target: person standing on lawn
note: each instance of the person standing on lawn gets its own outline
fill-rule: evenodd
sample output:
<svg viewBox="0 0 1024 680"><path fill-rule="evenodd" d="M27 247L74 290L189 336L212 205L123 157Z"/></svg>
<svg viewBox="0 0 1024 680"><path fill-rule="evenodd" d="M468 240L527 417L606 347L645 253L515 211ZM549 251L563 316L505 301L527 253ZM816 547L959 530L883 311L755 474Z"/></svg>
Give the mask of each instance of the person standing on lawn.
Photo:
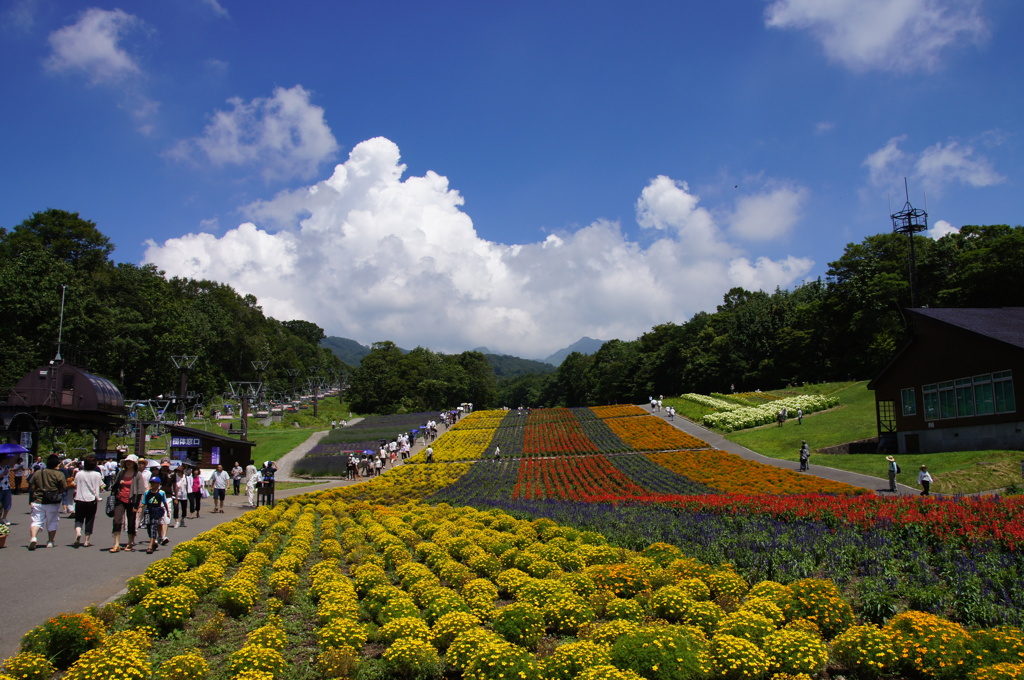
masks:
<svg viewBox="0 0 1024 680"><path fill-rule="evenodd" d="M212 494L214 505L213 513L224 513L223 508L226 496L226 492L227 486L230 476L228 472L224 470L222 465L218 464L211 477Z"/></svg>
<svg viewBox="0 0 1024 680"><path fill-rule="evenodd" d="M38 529L46 527L48 535L47 548L55 547L54 541L59 520L61 503L66 486L65 474L59 470L60 460L56 454L49 454L44 469L35 471L29 480L31 517L29 550L36 550Z"/></svg>
<svg viewBox="0 0 1024 680"><path fill-rule="evenodd" d="M918 477L918 484L922 486L923 489L920 495L925 496L930 495L930 486L933 480L925 465L921 465Z"/></svg>

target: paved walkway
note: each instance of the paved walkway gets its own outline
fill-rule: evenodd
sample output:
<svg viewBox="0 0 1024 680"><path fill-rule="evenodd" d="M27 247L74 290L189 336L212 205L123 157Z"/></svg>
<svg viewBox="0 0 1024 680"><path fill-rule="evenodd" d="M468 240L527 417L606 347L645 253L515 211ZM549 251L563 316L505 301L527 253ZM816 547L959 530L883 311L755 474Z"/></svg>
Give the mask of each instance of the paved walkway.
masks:
<svg viewBox="0 0 1024 680"><path fill-rule="evenodd" d="M708 443L711 447L729 452L744 458L775 467L797 471L799 467L798 462L782 460L762 455L728 440L720 434L677 415L674 419L669 419L665 411L652 411L649 404L640 404L642 408L656 416L663 418L665 422ZM815 456L812 456L808 474L831 480L869 489L878 494L890 495L888 480L863 474L836 469L815 464ZM917 489L901 484L897 484L898 494L919 494Z"/></svg>

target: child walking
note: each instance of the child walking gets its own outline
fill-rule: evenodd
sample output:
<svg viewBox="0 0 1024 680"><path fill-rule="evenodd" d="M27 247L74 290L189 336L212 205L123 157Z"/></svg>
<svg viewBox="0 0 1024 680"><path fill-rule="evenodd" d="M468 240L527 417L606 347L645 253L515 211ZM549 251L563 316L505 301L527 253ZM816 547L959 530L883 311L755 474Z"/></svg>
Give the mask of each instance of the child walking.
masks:
<svg viewBox="0 0 1024 680"><path fill-rule="evenodd" d="M153 554L160 541L161 526L164 517L169 513L168 500L164 492L160 489L161 481L159 477L154 476L150 479L149 488L143 498L143 506L145 511L144 520L148 528L148 534L150 538L150 544L146 554Z"/></svg>

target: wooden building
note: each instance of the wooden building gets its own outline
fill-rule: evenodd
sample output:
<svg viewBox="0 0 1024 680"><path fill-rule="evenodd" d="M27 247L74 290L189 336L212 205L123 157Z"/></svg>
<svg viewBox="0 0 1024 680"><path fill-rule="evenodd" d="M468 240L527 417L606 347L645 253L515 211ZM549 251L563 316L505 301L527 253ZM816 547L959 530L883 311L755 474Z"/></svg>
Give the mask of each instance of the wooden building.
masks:
<svg viewBox="0 0 1024 680"><path fill-rule="evenodd" d="M875 392L879 447L889 452L907 453L999 449L1024 450L1024 418L1016 408L1024 399L1024 308L908 308L914 329L912 338L867 386Z"/></svg>
<svg viewBox="0 0 1024 680"><path fill-rule="evenodd" d="M243 441L216 431L211 432L188 427L168 424L164 427L170 432L169 457L173 460L198 462L201 469L211 469L220 464L229 471L236 461L244 468L252 457L252 448L256 442Z"/></svg>

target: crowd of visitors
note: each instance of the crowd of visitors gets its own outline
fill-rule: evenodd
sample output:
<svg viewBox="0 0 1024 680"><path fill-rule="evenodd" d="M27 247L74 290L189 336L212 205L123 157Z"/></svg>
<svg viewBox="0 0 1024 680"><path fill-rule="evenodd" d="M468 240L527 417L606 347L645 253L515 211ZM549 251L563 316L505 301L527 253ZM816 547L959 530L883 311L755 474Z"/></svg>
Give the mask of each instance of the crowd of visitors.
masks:
<svg viewBox="0 0 1024 680"><path fill-rule="evenodd" d="M259 470L251 459L245 469L236 461L228 473L221 464L205 476L196 461L172 461L166 457L153 462L132 454L123 455L120 460L98 460L94 453L74 460L54 453L45 459L38 457L29 465L17 454L0 455L0 524L9 526L14 494L27 493L30 517L28 550L35 551L44 540L47 548L54 548L60 519L74 519L74 548L93 547L97 510L101 507L111 520L112 544L108 552L135 552L139 532L149 537L148 554L169 543L168 529L185 527L187 521L202 518L203 501L212 497L212 513L223 513L229 483L237 497L244 483L247 493L247 507L274 503L276 464L269 460Z"/></svg>

